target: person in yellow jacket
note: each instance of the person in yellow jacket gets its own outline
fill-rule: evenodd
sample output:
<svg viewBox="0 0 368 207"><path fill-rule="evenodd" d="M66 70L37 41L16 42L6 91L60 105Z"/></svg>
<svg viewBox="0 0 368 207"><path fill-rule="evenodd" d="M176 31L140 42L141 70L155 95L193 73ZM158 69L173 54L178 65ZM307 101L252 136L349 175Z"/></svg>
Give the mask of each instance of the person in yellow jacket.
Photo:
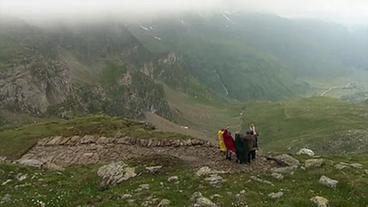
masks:
<svg viewBox="0 0 368 207"><path fill-rule="evenodd" d="M217 134L218 140L218 144L220 151L220 152L224 152L224 154L227 150L226 146L224 142L223 133L224 135L224 130L222 129L218 131Z"/></svg>

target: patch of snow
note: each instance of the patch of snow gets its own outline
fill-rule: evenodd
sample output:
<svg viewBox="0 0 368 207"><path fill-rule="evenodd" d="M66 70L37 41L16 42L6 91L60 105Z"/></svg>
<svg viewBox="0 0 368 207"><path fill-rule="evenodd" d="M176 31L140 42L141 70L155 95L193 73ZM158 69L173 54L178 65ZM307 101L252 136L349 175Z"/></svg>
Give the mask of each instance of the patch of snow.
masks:
<svg viewBox="0 0 368 207"><path fill-rule="evenodd" d="M157 40L161 41L161 38L157 36L152 37Z"/></svg>

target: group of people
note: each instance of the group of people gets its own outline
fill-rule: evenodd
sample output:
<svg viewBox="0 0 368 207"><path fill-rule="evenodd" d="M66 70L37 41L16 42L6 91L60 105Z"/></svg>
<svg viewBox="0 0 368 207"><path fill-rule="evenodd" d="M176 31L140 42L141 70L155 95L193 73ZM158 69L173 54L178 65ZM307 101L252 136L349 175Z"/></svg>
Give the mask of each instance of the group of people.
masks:
<svg viewBox="0 0 368 207"><path fill-rule="evenodd" d="M258 134L256 131L254 124L251 124L249 129L246 134L242 134L239 132L235 132L235 138L233 138L229 130L229 126L228 128L219 130L217 134L218 138L218 143L219 149L221 153L225 154L227 160L232 160L232 156L235 155L236 157L236 161L241 164L247 164L256 159L256 152L258 149Z"/></svg>

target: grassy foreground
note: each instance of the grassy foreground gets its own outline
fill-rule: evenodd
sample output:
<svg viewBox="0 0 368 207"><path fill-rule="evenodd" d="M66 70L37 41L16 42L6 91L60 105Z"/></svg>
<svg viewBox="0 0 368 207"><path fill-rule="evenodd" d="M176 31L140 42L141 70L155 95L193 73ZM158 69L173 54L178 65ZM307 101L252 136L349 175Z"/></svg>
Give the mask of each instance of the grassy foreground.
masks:
<svg viewBox="0 0 368 207"><path fill-rule="evenodd" d="M212 186L203 179L195 175L195 170L190 168L173 158L157 157L130 161L129 164L136 167L139 175L114 187L107 188L101 188L99 184L101 180L96 173L98 166L71 167L62 172L49 171L4 164L0 164L0 183L11 180L0 188L0 199L7 194L11 197L10 201L2 204L1 206L12 206L16 207L29 206L69 206L141 206L146 201L155 198L159 201L148 206L156 206L161 199L169 199L172 206L191 206L190 196L197 191L209 198L215 194L221 195L211 200L221 206L235 206L239 200L246 201L249 206L256 207L278 206L289 207L308 207L313 206L309 200L313 196L319 195L328 198L331 206L338 207L360 206L364 207L368 205L367 197L368 193L368 174L364 174L364 169L346 169L339 171L334 168L332 162L346 161L351 162L360 162L366 169L368 165L367 157L344 158L330 157L326 165L320 168L303 170L299 168L294 175L289 175L280 181L275 180L268 174L253 174L272 182L274 186L260 183L250 180L252 174L231 174L223 175L226 181L219 187ZM322 174L339 181L336 190L321 185L317 182ZM164 165L158 174L150 174L144 170L144 166L159 165ZM266 196L270 193L284 191L284 197L274 200ZM179 182L175 184L166 180L171 176L179 176ZM149 184L149 190L136 191L140 184ZM26 174L27 178L22 181L17 181L16 176ZM123 198L123 194L132 194L131 199ZM302 161L305 157L297 157Z"/></svg>

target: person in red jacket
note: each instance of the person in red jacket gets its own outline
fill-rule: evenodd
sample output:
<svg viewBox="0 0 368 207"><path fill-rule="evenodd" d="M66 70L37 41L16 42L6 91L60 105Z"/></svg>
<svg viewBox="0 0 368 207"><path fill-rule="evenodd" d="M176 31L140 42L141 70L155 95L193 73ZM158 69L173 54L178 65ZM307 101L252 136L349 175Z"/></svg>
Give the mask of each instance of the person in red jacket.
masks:
<svg viewBox="0 0 368 207"><path fill-rule="evenodd" d="M226 159L231 160L231 153L236 154L236 151L235 142L228 129L227 127L224 131L223 135L223 139L226 147L227 148L226 155Z"/></svg>

